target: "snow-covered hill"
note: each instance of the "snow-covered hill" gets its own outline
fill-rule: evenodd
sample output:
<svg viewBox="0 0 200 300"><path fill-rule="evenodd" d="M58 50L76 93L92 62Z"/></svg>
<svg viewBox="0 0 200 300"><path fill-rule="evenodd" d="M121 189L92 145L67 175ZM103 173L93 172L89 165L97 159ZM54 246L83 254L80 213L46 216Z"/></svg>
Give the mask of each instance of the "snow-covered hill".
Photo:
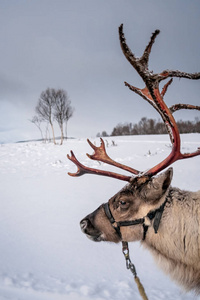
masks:
<svg viewBox="0 0 200 300"><path fill-rule="evenodd" d="M126 270L124 258L121 252L121 246L109 243L95 243L86 238L81 232L79 225L79 221L90 212L106 201L125 184L115 179L88 175L78 178L69 177L67 172L74 172L77 168L67 159L66 154L72 149L80 161L89 166L111 170L112 167L89 160L85 153L92 153L85 139L65 141L63 146L33 142L0 145L0 273L0 300L59 300L63 299L78 300L95 300L112 299L119 300L140 299L135 283L130 272ZM168 137L164 136L135 136L106 138L109 144L107 150L112 158L137 169L144 170L155 164L165 157L170 150L170 143ZM200 299L192 293L185 293L157 268L150 254L137 243L130 243L130 255L136 266L138 274L145 287L149 300L159 300L164 299L183 300ZM196 190L200 189L199 176L200 156L187 160L179 161L174 164L174 174L173 185L178 186L183 189ZM183 152L195 151L200 145L200 134L182 135ZM118 146L111 146L113 139ZM91 140L97 144L99 140Z"/></svg>

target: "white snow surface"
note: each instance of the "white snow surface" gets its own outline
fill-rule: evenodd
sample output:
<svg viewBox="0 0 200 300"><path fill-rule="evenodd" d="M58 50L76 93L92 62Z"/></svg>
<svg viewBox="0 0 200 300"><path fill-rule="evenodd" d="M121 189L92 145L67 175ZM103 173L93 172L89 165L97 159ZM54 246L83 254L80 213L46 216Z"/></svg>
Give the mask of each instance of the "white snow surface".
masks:
<svg viewBox="0 0 200 300"><path fill-rule="evenodd" d="M121 244L115 244L102 242L98 243L92 242L81 232L79 224L80 220L107 200L126 184L122 181L106 177L91 175L86 175L77 178L71 177L66 173L76 171L75 165L67 159L66 155L72 149L80 161L90 167L102 168L106 170L113 170L113 167L90 160L85 154L93 152L87 143L86 139L71 139L64 142L63 146L39 142L30 142L0 145L0 274L0 300L92 300L114 299L118 300L141 299L131 272L126 269L125 262L121 249ZM167 135L160 135L156 136L145 136L111 137L105 138L108 142L107 152L113 159L143 171L161 161L170 151L170 142ZM149 300L160 300L164 299L183 300L200 299L200 297L191 292L187 293L167 276L158 269L150 253L142 248L139 243L129 243L131 258L136 267L138 275L145 288ZM199 176L200 156L176 162L173 166L174 170L173 186L194 191L199 189ZM181 135L183 152L195 151L200 145L200 134ZM99 145L99 138L91 141ZM113 139L118 146L111 146ZM121 169L120 173L125 174Z"/></svg>

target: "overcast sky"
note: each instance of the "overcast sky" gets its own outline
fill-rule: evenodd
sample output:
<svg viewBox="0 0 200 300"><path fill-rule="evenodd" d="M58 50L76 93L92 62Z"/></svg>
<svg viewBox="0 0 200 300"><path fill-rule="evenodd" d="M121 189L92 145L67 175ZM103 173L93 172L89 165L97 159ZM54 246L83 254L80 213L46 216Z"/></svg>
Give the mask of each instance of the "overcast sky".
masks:
<svg viewBox="0 0 200 300"><path fill-rule="evenodd" d="M0 0L0 142L10 142L41 137L39 131L29 120L36 114L34 110L41 92L48 88L64 88L68 93L75 111L68 124L68 135L75 137L95 137L98 132L106 131L110 134L113 128L119 123L129 122L136 123L144 116L159 119L158 115L144 100L124 86L124 80L138 87L144 87L143 83L136 72L129 64L123 55L119 44L118 27L123 22L127 42L132 51L136 56L140 56L149 40L152 32L156 29L161 30L152 49L149 68L155 72L159 72L165 69L177 69L187 72L200 72L200 0L170 0L166 1L156 0L23 0ZM191 81L184 79L175 79L165 97L167 104L183 103L200 104L200 81ZM178 119L193 119L200 116L200 112L188 111L181 111L174 116Z"/></svg>

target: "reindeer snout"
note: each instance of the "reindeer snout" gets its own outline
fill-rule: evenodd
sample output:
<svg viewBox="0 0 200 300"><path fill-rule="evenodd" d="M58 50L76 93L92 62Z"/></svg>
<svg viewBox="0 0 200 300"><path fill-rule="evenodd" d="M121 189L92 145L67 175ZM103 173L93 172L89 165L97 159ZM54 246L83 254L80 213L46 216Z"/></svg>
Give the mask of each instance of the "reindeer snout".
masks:
<svg viewBox="0 0 200 300"><path fill-rule="evenodd" d="M86 218L80 221L80 226L83 233L87 235L86 236L94 241L99 241L101 240L100 236L101 234L99 230L95 227L92 221L92 220L89 219L91 218Z"/></svg>
<svg viewBox="0 0 200 300"><path fill-rule="evenodd" d="M96 234L96 230L90 219L90 218L87 217L85 218L80 221L80 226L83 233L91 235Z"/></svg>
<svg viewBox="0 0 200 300"><path fill-rule="evenodd" d="M82 221L81 219L80 226L82 231L85 232L86 229L88 225L88 221L90 220L84 219Z"/></svg>

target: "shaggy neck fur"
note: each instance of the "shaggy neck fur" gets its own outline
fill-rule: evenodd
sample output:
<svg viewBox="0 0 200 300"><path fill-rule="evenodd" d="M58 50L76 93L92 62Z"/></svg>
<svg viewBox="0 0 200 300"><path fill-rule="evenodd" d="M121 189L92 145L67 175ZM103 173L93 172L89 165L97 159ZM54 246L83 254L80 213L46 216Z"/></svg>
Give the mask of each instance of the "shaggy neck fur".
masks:
<svg viewBox="0 0 200 300"><path fill-rule="evenodd" d="M141 243L150 250L160 266L165 272L170 274L173 279L186 287L187 290L194 289L200 294L200 250L200 227L199 223L200 217L200 191L194 192L183 191L176 188L170 188L169 193L168 200L165 206L157 235L154 231L153 227L149 227L148 233L145 240Z"/></svg>

